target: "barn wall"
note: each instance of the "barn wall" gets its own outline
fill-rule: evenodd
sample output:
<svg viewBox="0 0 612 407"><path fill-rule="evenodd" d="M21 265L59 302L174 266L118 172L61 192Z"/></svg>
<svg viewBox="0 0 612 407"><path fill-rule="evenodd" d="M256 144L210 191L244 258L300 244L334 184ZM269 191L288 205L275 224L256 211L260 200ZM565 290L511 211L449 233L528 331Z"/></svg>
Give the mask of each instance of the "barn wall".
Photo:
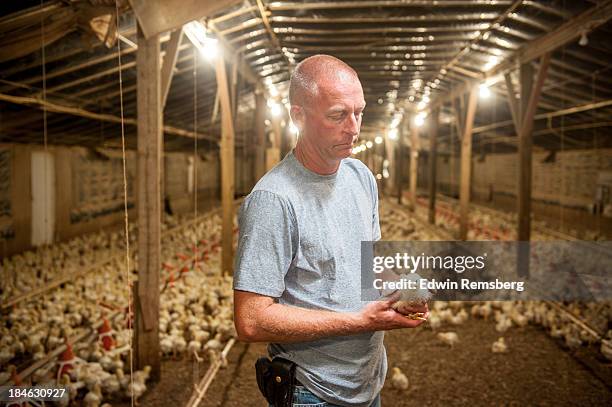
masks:
<svg viewBox="0 0 612 407"><path fill-rule="evenodd" d="M556 153L554 159L546 152L533 153L532 199L537 202L549 205L562 205L569 208L588 209L595 199L598 178L601 174L612 171L612 149L574 150ZM509 198L516 197L516 188L518 176L518 162L516 154L489 154L483 157L477 156L472 159L472 199L479 201L490 201L495 197L504 196ZM437 181L438 191L447 195L458 197L460 169L458 157L439 155L437 161ZM419 163L419 188L426 190L428 183L428 154L422 154ZM408 173L405 172L405 182L407 186Z"/></svg>
<svg viewBox="0 0 612 407"><path fill-rule="evenodd" d="M220 180L220 169L218 152L209 152L204 154L199 154L195 159L193 154L185 153L165 153L164 157L165 169L164 185L165 195L168 199L172 212L176 214L193 213L196 209L195 201L197 198L197 209L202 210L209 205L211 200L217 202L220 198L219 190ZM194 189L197 182L197 191Z"/></svg>
<svg viewBox="0 0 612 407"><path fill-rule="evenodd" d="M31 226L31 164L29 147L21 145L10 145L2 144L0 148L0 257L23 250L30 246Z"/></svg>
<svg viewBox="0 0 612 407"><path fill-rule="evenodd" d="M546 152L538 152L533 154L533 177L532 198L537 201L552 204L561 204L568 207L585 208L592 204L595 198L597 181L600 173L612 170L612 149L600 149L596 150L574 150L556 153L554 159ZM516 196L516 189L518 173L518 162L516 154L498 154L485 156L484 160L473 160L473 196L480 198L488 197L490 193Z"/></svg>
<svg viewBox="0 0 612 407"><path fill-rule="evenodd" d="M79 147L65 147L51 146L47 149L54 158L55 218L53 237L55 242L110 227L120 227L124 220L123 181L123 162L120 151L103 149L91 150ZM9 144L0 144L0 256L6 256L30 249L32 234L32 209L31 158L34 151L43 151L40 146ZM197 211L205 211L219 201L220 172L218 151L201 153L194 161L193 154L185 153L166 153L164 157L165 169L163 178L165 198L173 214L189 214L194 212L194 186L197 181ZM236 162L236 195L248 194L253 186L252 154L245 154ZM135 151L127 151L127 185L129 217L132 222L136 220L135 202L136 156Z"/></svg>
<svg viewBox="0 0 612 407"><path fill-rule="evenodd" d="M438 193L442 193L449 196L458 197L459 191L460 162L459 157L446 154L438 154L436 162L436 171L437 187ZM427 190L429 183L429 155L425 152L421 152L419 156L417 182L419 190ZM405 158L403 166L404 174L404 183L406 189L409 184L409 159L407 154Z"/></svg>

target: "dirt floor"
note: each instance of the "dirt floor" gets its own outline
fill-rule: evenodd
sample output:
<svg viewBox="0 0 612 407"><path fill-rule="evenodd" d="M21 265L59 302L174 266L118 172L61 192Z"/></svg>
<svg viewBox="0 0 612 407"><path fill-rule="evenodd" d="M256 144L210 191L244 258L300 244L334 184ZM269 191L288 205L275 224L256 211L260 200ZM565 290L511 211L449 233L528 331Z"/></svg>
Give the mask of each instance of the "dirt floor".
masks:
<svg viewBox="0 0 612 407"><path fill-rule="evenodd" d="M390 369L398 365L409 378L410 386L407 391L401 392L391 388L389 379L382 393L382 405L387 406L449 406L532 405L543 406L612 405L612 366L597 359L595 352L585 348L577 354L572 354L538 328L531 326L511 329L504 336L509 349L508 354L492 354L490 345L500 336L495 330L493 323L480 320L469 320L465 325L443 327L439 332L456 331L461 341L453 350L436 339L436 333L428 329L394 331L385 335ZM266 352L263 344L247 345L238 342L229 354L229 366L219 372L200 406L225 407L266 406L265 401L258 391L254 375L254 364L257 357ZM163 365L163 380L141 399L140 405L150 407L183 406L189 397L192 387L193 367L189 361L165 361ZM200 373L204 373L206 366L201 366Z"/></svg>

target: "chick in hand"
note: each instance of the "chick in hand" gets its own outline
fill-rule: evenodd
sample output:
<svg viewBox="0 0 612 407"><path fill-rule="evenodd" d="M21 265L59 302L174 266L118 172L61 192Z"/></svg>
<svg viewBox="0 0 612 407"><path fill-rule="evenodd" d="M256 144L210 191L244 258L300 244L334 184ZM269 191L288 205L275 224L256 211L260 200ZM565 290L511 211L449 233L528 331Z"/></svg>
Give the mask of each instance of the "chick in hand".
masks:
<svg viewBox="0 0 612 407"><path fill-rule="evenodd" d="M432 297L433 295L429 290L420 288L420 281L423 278L416 273L408 273L400 275L400 279L410 281L414 281L416 288L414 289L403 289L398 291L399 299L391 306L394 310L412 319L425 320L423 317L424 314L420 312L415 312L415 309L422 309Z"/></svg>

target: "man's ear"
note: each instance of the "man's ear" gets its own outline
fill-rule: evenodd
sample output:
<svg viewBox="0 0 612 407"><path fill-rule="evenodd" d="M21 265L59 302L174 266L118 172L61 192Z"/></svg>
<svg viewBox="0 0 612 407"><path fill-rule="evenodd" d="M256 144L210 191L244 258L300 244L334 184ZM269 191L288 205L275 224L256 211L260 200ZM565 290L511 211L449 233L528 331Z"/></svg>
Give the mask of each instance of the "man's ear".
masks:
<svg viewBox="0 0 612 407"><path fill-rule="evenodd" d="M291 119L294 124L298 129L301 133L305 120L305 116L304 118L305 113L302 107L297 105L292 105L290 111L290 115Z"/></svg>

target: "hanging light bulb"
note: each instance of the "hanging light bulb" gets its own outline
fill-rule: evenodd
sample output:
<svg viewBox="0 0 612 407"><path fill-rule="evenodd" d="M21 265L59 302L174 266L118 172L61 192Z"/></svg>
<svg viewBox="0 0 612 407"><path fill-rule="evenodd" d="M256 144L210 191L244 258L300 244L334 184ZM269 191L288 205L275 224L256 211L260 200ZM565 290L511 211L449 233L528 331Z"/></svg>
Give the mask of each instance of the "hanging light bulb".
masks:
<svg viewBox="0 0 612 407"><path fill-rule="evenodd" d="M277 117L280 116L281 112L281 106L277 103L272 103L270 106L270 111L273 117Z"/></svg>
<svg viewBox="0 0 612 407"><path fill-rule="evenodd" d="M485 99L490 97L491 93L489 87L485 84L484 83L479 86L479 93L480 97L485 98Z"/></svg>
<svg viewBox="0 0 612 407"><path fill-rule="evenodd" d="M193 44L200 52L205 57L210 60L215 58L219 51L216 39L207 36L206 29L202 23L198 21L192 21L186 24L185 24L183 28L186 35Z"/></svg>
<svg viewBox="0 0 612 407"><path fill-rule="evenodd" d="M583 31L581 34L579 41L579 45L581 46L585 46L588 45L588 39L586 31Z"/></svg>
<svg viewBox="0 0 612 407"><path fill-rule="evenodd" d="M372 148L373 144L372 141L367 141L366 144L366 148Z"/></svg>
<svg viewBox="0 0 612 407"><path fill-rule="evenodd" d="M396 128L392 128L394 129L389 130L388 134L388 138L392 140L394 140L398 138L398 130Z"/></svg>
<svg viewBox="0 0 612 407"><path fill-rule="evenodd" d="M424 112L420 112L422 113L417 114L414 119L414 124L418 127L424 126L426 115Z"/></svg>
<svg viewBox="0 0 612 407"><path fill-rule="evenodd" d="M376 136L374 141L375 141L376 144L381 144L383 142L383 138L380 136Z"/></svg>

